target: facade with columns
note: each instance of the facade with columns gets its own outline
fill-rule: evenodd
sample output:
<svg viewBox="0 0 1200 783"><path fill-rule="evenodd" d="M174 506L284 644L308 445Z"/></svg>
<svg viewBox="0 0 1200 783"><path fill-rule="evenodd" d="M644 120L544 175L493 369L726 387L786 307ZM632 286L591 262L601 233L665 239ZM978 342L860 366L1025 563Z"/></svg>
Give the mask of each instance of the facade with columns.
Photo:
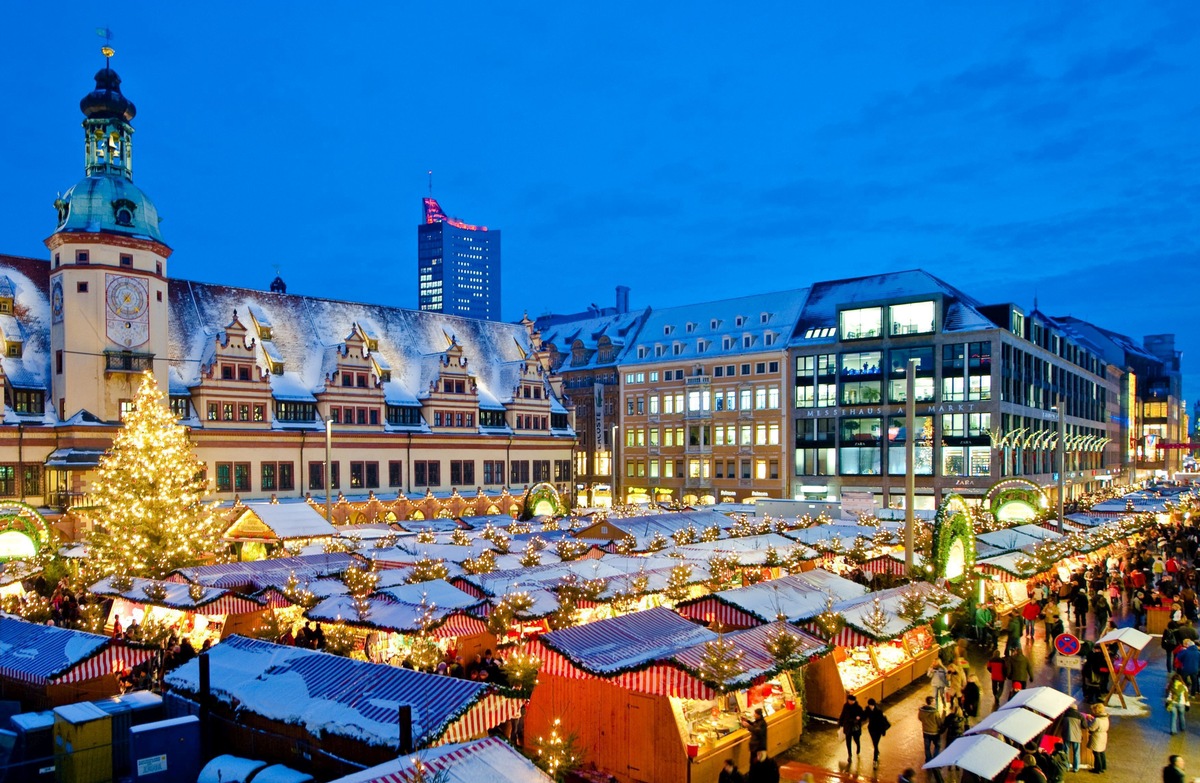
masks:
<svg viewBox="0 0 1200 783"><path fill-rule="evenodd" d="M391 517L521 512L526 489L546 482L569 495L575 437L571 411L532 320L512 325L390 307L290 295L279 278L265 291L172 279L166 269L172 252L160 232L157 210L133 181L132 148L134 105L122 92L118 75L107 66L96 75L96 88L82 100L86 176L55 202L58 218L44 259L0 256L0 321L5 345L0 367L5 390L5 415L0 427L0 496L62 511L85 509L95 466L130 406L144 370L152 370L180 420L189 427L217 499L325 498L325 422L332 428L331 494L362 498L363 508L386 508Z"/></svg>

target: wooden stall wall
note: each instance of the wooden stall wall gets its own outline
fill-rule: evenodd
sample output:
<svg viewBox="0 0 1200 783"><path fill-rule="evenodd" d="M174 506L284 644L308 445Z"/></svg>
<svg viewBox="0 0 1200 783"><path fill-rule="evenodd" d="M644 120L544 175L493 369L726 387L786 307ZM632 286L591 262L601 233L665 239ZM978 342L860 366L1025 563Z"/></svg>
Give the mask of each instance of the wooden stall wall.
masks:
<svg viewBox="0 0 1200 783"><path fill-rule="evenodd" d="M586 750L588 763L615 776L619 783L684 783L687 779L686 749L668 699L664 697L633 693L600 680L590 679L578 680L542 673L534 691L526 716L526 743L532 747L538 737L548 735L556 718L561 719L560 733L575 733L581 746Z"/></svg>

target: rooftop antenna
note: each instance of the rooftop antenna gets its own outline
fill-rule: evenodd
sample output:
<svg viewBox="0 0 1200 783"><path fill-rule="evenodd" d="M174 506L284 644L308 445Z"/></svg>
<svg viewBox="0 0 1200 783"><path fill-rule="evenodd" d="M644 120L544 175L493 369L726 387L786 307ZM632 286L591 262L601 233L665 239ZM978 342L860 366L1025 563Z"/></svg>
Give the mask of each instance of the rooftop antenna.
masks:
<svg viewBox="0 0 1200 783"><path fill-rule="evenodd" d="M106 57L106 68L108 68L111 57L115 55L115 50L110 46L114 36L110 28L103 27L96 30L97 35L105 39L105 44L101 49L102 54Z"/></svg>
<svg viewBox="0 0 1200 783"><path fill-rule="evenodd" d="M428 185L429 195L432 199L433 195L432 170L427 170L428 178Z"/></svg>

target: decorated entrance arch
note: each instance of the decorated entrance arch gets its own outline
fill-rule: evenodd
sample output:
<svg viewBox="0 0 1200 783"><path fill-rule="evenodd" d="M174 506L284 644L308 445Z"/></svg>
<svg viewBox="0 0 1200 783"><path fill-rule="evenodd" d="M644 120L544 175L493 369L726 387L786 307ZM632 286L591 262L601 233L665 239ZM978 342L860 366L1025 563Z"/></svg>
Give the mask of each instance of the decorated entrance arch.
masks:
<svg viewBox="0 0 1200 783"><path fill-rule="evenodd" d="M1020 524L1034 521L1048 509L1048 500L1038 485L1026 479L1012 478L994 484L985 497L987 507L997 521L1006 524Z"/></svg>
<svg viewBox="0 0 1200 783"><path fill-rule="evenodd" d="M965 578L973 568L976 555L975 533L969 509L961 496L950 492L936 511L933 528L932 545L933 578L955 581Z"/></svg>
<svg viewBox="0 0 1200 783"><path fill-rule="evenodd" d="M562 516L566 514L566 510L556 489L550 483L540 483L530 487L525 496L523 519L527 519L537 516Z"/></svg>
<svg viewBox="0 0 1200 783"><path fill-rule="evenodd" d="M44 517L35 509L27 504L15 501L0 502L0 561L35 557L50 541L49 526Z"/></svg>

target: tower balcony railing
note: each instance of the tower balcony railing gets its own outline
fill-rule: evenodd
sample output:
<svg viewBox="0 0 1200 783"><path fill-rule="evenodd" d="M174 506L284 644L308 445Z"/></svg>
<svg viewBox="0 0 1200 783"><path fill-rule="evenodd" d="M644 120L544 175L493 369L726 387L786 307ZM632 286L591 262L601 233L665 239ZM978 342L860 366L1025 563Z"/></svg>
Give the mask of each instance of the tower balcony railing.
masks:
<svg viewBox="0 0 1200 783"><path fill-rule="evenodd" d="M141 353L125 351L105 351L105 372L119 372L138 373L153 369L154 353Z"/></svg>

